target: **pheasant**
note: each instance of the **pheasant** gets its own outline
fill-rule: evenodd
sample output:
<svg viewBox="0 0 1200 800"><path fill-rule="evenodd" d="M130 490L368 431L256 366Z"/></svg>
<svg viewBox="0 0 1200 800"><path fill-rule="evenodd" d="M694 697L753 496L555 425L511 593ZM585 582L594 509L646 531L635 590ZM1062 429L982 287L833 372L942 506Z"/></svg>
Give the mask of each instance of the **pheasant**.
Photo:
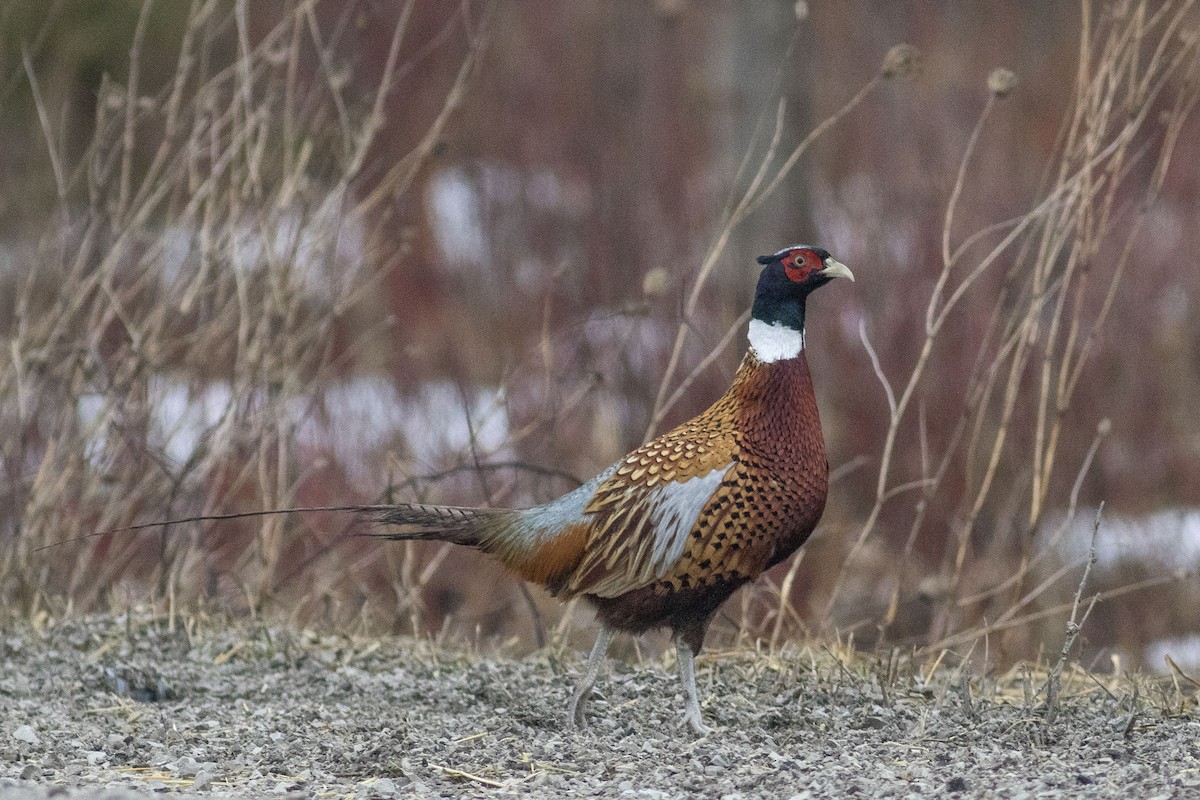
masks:
<svg viewBox="0 0 1200 800"><path fill-rule="evenodd" d="M476 548L493 555L523 579L543 586L562 599L581 596L594 606L600 630L568 709L567 726L584 726L586 703L615 632L637 635L654 628L670 628L676 644L679 675L686 697L684 719L698 735L711 731L702 721L693 666L715 611L736 589L792 555L810 535L823 512L828 490L828 466L814 392L804 352L805 303L810 292L837 277L854 278L850 270L819 247L796 245L757 259L762 266L748 330L749 347L730 387L707 411L634 450L581 487L543 505L523 510L403 504L375 512L375 521L395 528L379 535L396 540L439 540Z"/></svg>

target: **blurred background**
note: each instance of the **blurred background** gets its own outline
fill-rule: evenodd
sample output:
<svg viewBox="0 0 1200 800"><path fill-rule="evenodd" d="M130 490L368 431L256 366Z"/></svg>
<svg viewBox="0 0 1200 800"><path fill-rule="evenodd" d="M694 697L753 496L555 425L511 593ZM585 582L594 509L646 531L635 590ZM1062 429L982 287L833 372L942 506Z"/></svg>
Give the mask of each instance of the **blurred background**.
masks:
<svg viewBox="0 0 1200 800"><path fill-rule="evenodd" d="M1200 246L1199 16L1192 2L953 3L683 0L414 2L68 0L42 4L4 1L0 17L0 596L11 615L155 604L172 614L206 607L343 630L406 632L528 647L588 636L588 614L514 582L486 558L436 545L383 544L352 538L352 517L329 512L198 522L52 544L109 528L187 516L395 500L528 506L571 489L650 436L702 410L724 390L741 356L758 255L797 242L820 244L853 269L858 282L825 290L810 302L807 343L835 478L824 522L804 554L732 599L709 634L710 647L851 634L859 645L967 651L991 668L1058 649L1089 554L1095 555L1079 613L1097 596L1081 640L1088 665L1200 669Z"/></svg>

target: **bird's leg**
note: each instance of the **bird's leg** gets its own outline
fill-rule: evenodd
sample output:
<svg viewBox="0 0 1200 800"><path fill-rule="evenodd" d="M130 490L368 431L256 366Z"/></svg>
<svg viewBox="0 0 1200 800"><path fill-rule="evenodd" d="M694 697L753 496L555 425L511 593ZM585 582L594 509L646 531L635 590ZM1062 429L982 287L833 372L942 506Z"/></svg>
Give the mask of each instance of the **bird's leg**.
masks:
<svg viewBox="0 0 1200 800"><path fill-rule="evenodd" d="M695 679L694 654L692 647L681 638L676 638L677 659L680 678L686 697L686 707L684 718L696 734L703 735L711 733L712 729L704 724L702 720Z"/></svg>
<svg viewBox="0 0 1200 800"><path fill-rule="evenodd" d="M612 631L602 626L586 664L585 672L569 704L567 716L567 723L569 727L577 727L581 728L586 726L585 709L587 698L595 684L600 668L604 661L609 646L614 635Z"/></svg>

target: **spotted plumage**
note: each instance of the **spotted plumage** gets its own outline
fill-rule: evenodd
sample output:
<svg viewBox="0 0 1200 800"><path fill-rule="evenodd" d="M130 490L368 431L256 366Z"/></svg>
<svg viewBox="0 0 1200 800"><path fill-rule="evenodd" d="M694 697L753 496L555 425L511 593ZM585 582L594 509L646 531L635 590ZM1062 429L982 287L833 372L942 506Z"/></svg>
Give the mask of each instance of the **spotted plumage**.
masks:
<svg viewBox="0 0 1200 800"><path fill-rule="evenodd" d="M583 596L593 604L602 628L583 679L571 702L568 722L583 725L585 703L614 630L636 634L659 626L671 629L676 637L681 677L688 697L685 718L696 732L704 732L695 686L693 661L715 609L739 587L790 556L804 543L823 513L828 487L828 471L818 411L804 351L805 300L811 291L836 277L854 277L822 249L797 245L758 259L762 265L749 334L750 346L729 389L707 411L638 448L580 488L542 506L524 510L483 509L401 504L375 517L393 528L383 535L397 539L434 539L472 546L493 554L523 578L543 585L561 597Z"/></svg>

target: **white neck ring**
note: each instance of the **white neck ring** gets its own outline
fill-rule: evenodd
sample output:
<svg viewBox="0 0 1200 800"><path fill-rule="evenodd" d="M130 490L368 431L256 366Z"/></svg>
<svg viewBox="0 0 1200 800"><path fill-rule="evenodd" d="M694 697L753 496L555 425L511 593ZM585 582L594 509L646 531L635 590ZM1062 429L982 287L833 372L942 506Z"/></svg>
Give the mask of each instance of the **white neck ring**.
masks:
<svg viewBox="0 0 1200 800"><path fill-rule="evenodd" d="M768 363L797 357L804 350L804 332L776 323L769 324L757 319L751 319L748 332L750 347L761 362Z"/></svg>

